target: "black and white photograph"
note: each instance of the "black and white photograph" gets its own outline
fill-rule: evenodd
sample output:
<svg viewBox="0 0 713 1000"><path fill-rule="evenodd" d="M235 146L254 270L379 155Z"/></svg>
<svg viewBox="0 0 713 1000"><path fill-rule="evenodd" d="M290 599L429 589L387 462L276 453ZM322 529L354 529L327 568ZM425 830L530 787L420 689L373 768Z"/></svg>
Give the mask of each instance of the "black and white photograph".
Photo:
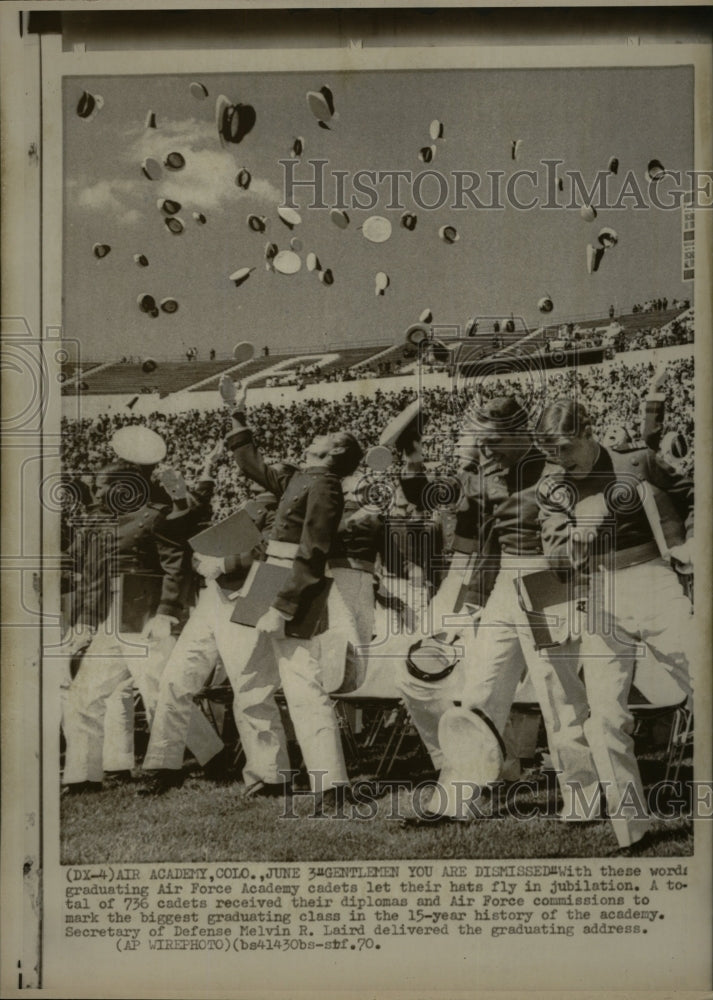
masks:
<svg viewBox="0 0 713 1000"><path fill-rule="evenodd" d="M163 45L138 11L123 43L82 15L21 15L24 43L40 69L33 84L39 142L25 151L27 222L37 233L20 254L24 291L3 314L3 374L15 387L3 431L17 527L3 544L4 624L25 675L12 727L35 742L17 774L25 773L24 985L84 993L94 984L118 997L156 988L230 991L239 967L253 996L274 962L275 989L291 989L289 968L333 949L324 983L307 971L303 988L465 990L480 967L483 989L616 988L629 961L639 989L706 988L709 915L701 889L710 879L710 354L710 45L683 45L483 47L470 35L430 48L389 37L380 47L346 36L320 44L212 46L205 18L184 46L175 24ZM541 953L553 934L583 960L579 971L554 978ZM432 976L438 947L464 968L440 984ZM223 955L153 955L194 949Z"/></svg>

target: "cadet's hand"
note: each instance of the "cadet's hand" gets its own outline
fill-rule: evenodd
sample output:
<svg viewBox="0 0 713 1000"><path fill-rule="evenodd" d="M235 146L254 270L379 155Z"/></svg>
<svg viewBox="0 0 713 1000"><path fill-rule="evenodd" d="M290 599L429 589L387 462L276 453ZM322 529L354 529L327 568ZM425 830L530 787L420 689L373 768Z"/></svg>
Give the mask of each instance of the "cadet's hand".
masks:
<svg viewBox="0 0 713 1000"><path fill-rule="evenodd" d="M256 623L256 629L266 634L278 637L284 636L285 632L285 620L276 608L270 607Z"/></svg>
<svg viewBox="0 0 713 1000"><path fill-rule="evenodd" d="M240 382L234 382L229 376L224 374L220 379L219 384L219 390L223 401L233 409L241 412L245 410L246 402L247 387Z"/></svg>
<svg viewBox="0 0 713 1000"><path fill-rule="evenodd" d="M177 620L171 616L161 614L157 614L148 622L143 632L143 638L147 641L160 641L170 637L172 624L177 624Z"/></svg>
<svg viewBox="0 0 713 1000"><path fill-rule="evenodd" d="M675 562L677 571L684 574L692 574L694 571L694 550L693 539L689 539L682 544L672 547L669 551L670 556Z"/></svg>
<svg viewBox="0 0 713 1000"><path fill-rule="evenodd" d="M199 554L195 554L193 558L193 566L196 572L202 576L207 580L214 580L219 576L225 573L225 559L222 557L215 557Z"/></svg>

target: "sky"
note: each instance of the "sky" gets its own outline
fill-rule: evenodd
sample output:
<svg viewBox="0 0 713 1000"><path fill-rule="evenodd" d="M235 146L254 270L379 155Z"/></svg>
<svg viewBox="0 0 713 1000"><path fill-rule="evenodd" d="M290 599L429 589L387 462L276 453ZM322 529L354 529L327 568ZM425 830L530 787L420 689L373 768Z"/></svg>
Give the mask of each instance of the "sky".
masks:
<svg viewBox="0 0 713 1000"><path fill-rule="evenodd" d="M517 316L531 328L539 322L538 300L548 294L555 305L548 322L605 313L613 302L621 311L652 297L691 297L692 285L681 281L681 214L651 206L644 171L654 157L670 170L690 170L693 163L693 73L689 67L583 69L380 71L77 77L64 78L63 326L65 337L80 340L84 359L110 359L128 355L179 357L191 346L225 356L242 340L276 351L370 342L399 343L424 309L431 309L434 325L463 326L470 317ZM616 203L629 170L644 198L620 198L620 207L601 207L596 220L588 223L570 203L570 180L548 209L545 159L562 159L562 170L579 171L589 188L613 156L619 159L618 174L607 179L611 203ZM332 172L343 171L349 226L339 230L326 208L310 207L311 189L294 189L302 223L289 231L276 212L285 199L286 166L296 136L305 142L292 176L300 181L315 176L310 160L324 160L324 204L333 206L340 192ZM355 173L359 171L437 171L444 178L445 204L431 209L417 205L418 190L407 179L399 184L403 208L390 207L390 183L377 183L374 207L352 207ZM219 94L256 108L256 126L237 144L221 144L215 124L215 101ZM300 272L288 275L267 271L263 251L268 241L287 251L294 236L302 242ZM486 207L454 207L457 171L477 171L483 178L478 194ZM620 237L595 274L586 273L586 248L607 225ZM320 127L305 97L325 84L332 89L336 114L328 131ZM162 161L174 150L185 156L185 167L149 181L140 170L146 156ZM176 299L179 311L152 318L139 310L137 295ZM518 170L536 172L537 179L521 178L516 189L523 202L540 199L529 211L506 203L505 182ZM373 214L392 222L391 238L378 244L366 239L360 226ZM185 230L171 235L156 202L165 198L178 200ZM75 109L84 89L104 100L91 121L81 120ZM333 272L334 284L324 284L305 265L308 251ZM442 195L433 177L423 179L419 200L433 205ZM503 171L501 208L493 208L488 173ZM246 222L251 213L266 217L266 233L254 233ZM449 245L438 236L443 225L455 226L460 239ZM375 295L375 276L386 272L390 281L384 295ZM229 276L242 267L255 268L238 288ZM399 225L405 209L418 216L413 232ZM434 119L443 123L443 138L431 141L428 128ZM210 96L196 101L189 84L202 81ZM437 148L431 164L419 160L419 149L432 144ZM253 176L247 191L234 183L242 167ZM112 247L102 260L92 254L95 242ZM662 195L677 187L672 177L659 182ZM156 129L145 126L148 111L156 113ZM145 254L149 267L137 266L134 254ZM204 226L193 220L193 211L206 215ZM516 161L511 154L514 139L521 140Z"/></svg>

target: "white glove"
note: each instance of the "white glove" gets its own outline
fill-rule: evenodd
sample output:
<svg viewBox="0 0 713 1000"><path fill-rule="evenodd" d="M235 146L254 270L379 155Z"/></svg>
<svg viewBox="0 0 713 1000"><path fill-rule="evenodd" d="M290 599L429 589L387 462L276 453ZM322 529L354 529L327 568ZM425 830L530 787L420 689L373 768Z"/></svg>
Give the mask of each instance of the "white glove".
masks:
<svg viewBox="0 0 713 1000"><path fill-rule="evenodd" d="M159 641L167 639L171 636L171 628L172 624L178 624L178 620L174 617L162 614L157 614L147 623L142 634L145 641Z"/></svg>
<svg viewBox="0 0 713 1000"><path fill-rule="evenodd" d="M687 574L692 574L694 570L694 546L693 539L689 538L685 542L670 549L669 552L670 557L677 563L676 568L680 573Z"/></svg>
<svg viewBox="0 0 713 1000"><path fill-rule="evenodd" d="M598 528L611 516L603 493L599 493L579 501L575 506L574 510L577 526Z"/></svg>
<svg viewBox="0 0 713 1000"><path fill-rule="evenodd" d="M284 636L285 632L285 622L286 620L276 608L270 607L257 622L255 626L257 630L266 634L278 637Z"/></svg>
<svg viewBox="0 0 713 1000"><path fill-rule="evenodd" d="M219 576L225 573L225 559L222 557L216 557L200 554L195 554L193 558L193 565L195 570L207 580L214 580Z"/></svg>

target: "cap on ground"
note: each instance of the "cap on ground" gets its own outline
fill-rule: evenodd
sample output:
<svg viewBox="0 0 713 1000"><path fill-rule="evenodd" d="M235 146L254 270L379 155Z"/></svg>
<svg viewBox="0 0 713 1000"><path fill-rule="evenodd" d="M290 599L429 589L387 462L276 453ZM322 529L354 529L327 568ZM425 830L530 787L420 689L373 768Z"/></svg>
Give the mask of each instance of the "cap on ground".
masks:
<svg viewBox="0 0 713 1000"><path fill-rule="evenodd" d="M438 120L433 120L429 127L429 135L432 141L435 141L443 138L444 132L443 123Z"/></svg>
<svg viewBox="0 0 713 1000"><path fill-rule="evenodd" d="M616 231L609 227L603 227L598 234L598 239L601 246L605 248L610 248L615 246L618 242L618 235Z"/></svg>
<svg viewBox="0 0 713 1000"><path fill-rule="evenodd" d="M287 207L279 206L277 210L279 218L290 230L302 222L300 214L294 209Z"/></svg>
<svg viewBox="0 0 713 1000"><path fill-rule="evenodd" d="M330 212L330 219L337 227L343 230L347 228L350 221L349 216L346 211L340 210L334 207Z"/></svg>
<svg viewBox="0 0 713 1000"><path fill-rule="evenodd" d="M439 784L446 789L453 782L470 775L480 785L495 782L499 779L505 756L503 743L493 723L484 716L465 708L455 707L446 711L441 717L438 729L438 742L444 757L444 764L439 779Z"/></svg>
<svg viewBox="0 0 713 1000"><path fill-rule="evenodd" d="M252 178L250 171L243 166L238 172L235 179L235 184L242 189L246 190L249 188Z"/></svg>
<svg viewBox="0 0 713 1000"><path fill-rule="evenodd" d="M413 231L416 227L417 223L417 214L409 212L404 212L400 220L401 226L409 231Z"/></svg>
<svg viewBox="0 0 713 1000"><path fill-rule="evenodd" d="M248 227L254 232L262 233L265 232L267 223L266 221L266 217L254 214L250 214L247 218Z"/></svg>
<svg viewBox="0 0 713 1000"><path fill-rule="evenodd" d="M168 169L176 171L184 168L186 163L185 158L180 152L172 151L166 157L164 163Z"/></svg>
<svg viewBox="0 0 713 1000"><path fill-rule="evenodd" d="M587 269L589 274L597 272L604 254L604 247L599 247L595 248L592 244L587 245Z"/></svg>
<svg viewBox="0 0 713 1000"><path fill-rule="evenodd" d="M174 299L170 297L161 300L160 304L160 308L166 313L170 314L174 313L178 310L179 306L178 302Z"/></svg>
<svg viewBox="0 0 713 1000"><path fill-rule="evenodd" d="M147 293L142 293L137 298L137 303L141 311L149 313L156 308L155 298Z"/></svg>
<svg viewBox="0 0 713 1000"><path fill-rule="evenodd" d="M145 127L148 128L155 129L157 126L156 114L151 109L147 113L145 121Z"/></svg>
<svg viewBox="0 0 713 1000"><path fill-rule="evenodd" d="M546 295L539 299L538 304L538 310L543 313L548 313L552 312L554 307L552 298L548 295Z"/></svg>
<svg viewBox="0 0 713 1000"><path fill-rule="evenodd" d="M618 172L619 165L619 161L617 157L611 157L608 162L608 171L616 175Z"/></svg>
<svg viewBox="0 0 713 1000"><path fill-rule="evenodd" d="M255 351L255 347L253 343L249 342L239 342L234 348L232 353L233 359L236 363L241 363L249 361L254 357Z"/></svg>
<svg viewBox="0 0 713 1000"><path fill-rule="evenodd" d="M202 225L206 224L207 219L204 213L200 212L195 212L195 210L192 214L193 219L198 223Z"/></svg>
<svg viewBox="0 0 713 1000"><path fill-rule="evenodd" d="M157 201L157 208L166 215L175 215L181 208L181 203L171 199L159 198Z"/></svg>
<svg viewBox="0 0 713 1000"><path fill-rule="evenodd" d="M233 281L236 287L238 287L247 280L254 269L253 267L244 267L235 271L229 276L229 280Z"/></svg>
<svg viewBox="0 0 713 1000"><path fill-rule="evenodd" d="M103 97L99 95L94 95L85 90L80 97L76 108L76 112L79 117L85 121L90 121L94 119L99 110L103 107L104 103Z"/></svg>
<svg viewBox="0 0 713 1000"><path fill-rule="evenodd" d="M665 175L666 171L662 163L657 159L651 159L648 163L645 173L645 179L650 183L658 181Z"/></svg>
<svg viewBox="0 0 713 1000"><path fill-rule="evenodd" d="M116 431L110 441L111 446L119 458L137 465L154 465L163 460L166 454L166 445L164 440L159 434L147 427L138 424L124 427ZM156 366L154 361L153 368L148 369L144 367L154 359L145 359L143 369L151 372Z"/></svg>
<svg viewBox="0 0 713 1000"><path fill-rule="evenodd" d="M444 225L439 228L439 237L448 244L453 244L458 241L460 237L455 227L451 225Z"/></svg>
<svg viewBox="0 0 713 1000"><path fill-rule="evenodd" d="M597 218L597 214L596 209L592 206L585 205L580 208L580 215L583 220L587 222L592 222Z"/></svg>
<svg viewBox="0 0 713 1000"><path fill-rule="evenodd" d="M302 262L298 254L291 250L285 250L278 253L273 260L274 269L279 273L287 275L295 274L301 270Z"/></svg>
<svg viewBox="0 0 713 1000"><path fill-rule="evenodd" d="M160 163L154 158L148 157L142 161L142 171L145 177L150 180L158 180L163 171Z"/></svg>
<svg viewBox="0 0 713 1000"><path fill-rule="evenodd" d="M206 100L209 95L208 89L202 82L195 81L190 84L189 89L192 96L197 100L201 101Z"/></svg>
<svg viewBox="0 0 713 1000"><path fill-rule="evenodd" d="M365 238L371 242L376 243L381 243L386 241L390 238L392 231L392 224L387 218L380 216L371 216L364 221L362 228L362 233Z"/></svg>
<svg viewBox="0 0 713 1000"><path fill-rule="evenodd" d="M423 147L419 150L418 157L423 163L431 163L435 157L436 153L436 145L429 145Z"/></svg>
<svg viewBox="0 0 713 1000"><path fill-rule="evenodd" d="M181 234L184 230L184 224L182 219L177 216L168 216L164 221L166 226L171 233L175 235Z"/></svg>
<svg viewBox="0 0 713 1000"><path fill-rule="evenodd" d="M95 256L99 259L101 259L108 255L111 251L111 247L107 244L95 243L93 246L93 252Z"/></svg>
<svg viewBox="0 0 713 1000"><path fill-rule="evenodd" d="M378 272L375 277L375 293L377 296L384 295L385 291L390 285L390 280L388 276L385 272Z"/></svg>
<svg viewBox="0 0 713 1000"><path fill-rule="evenodd" d="M495 397L484 404L469 412L468 428L478 432L505 434L520 432L528 427L529 421L529 413L515 397L509 396Z"/></svg>
<svg viewBox="0 0 713 1000"><path fill-rule="evenodd" d="M324 284L329 286L334 283L334 278L331 269L327 268L327 269L319 271L318 274L319 280Z"/></svg>
<svg viewBox="0 0 713 1000"><path fill-rule="evenodd" d="M149 266L149 262L147 257L144 254L138 253L133 255L134 262L141 267L145 267Z"/></svg>
<svg viewBox="0 0 713 1000"><path fill-rule="evenodd" d="M422 422L421 407L420 399L416 399L405 407L406 408L388 422L379 437L378 444L390 448L398 448L400 440L409 432L417 431Z"/></svg>

